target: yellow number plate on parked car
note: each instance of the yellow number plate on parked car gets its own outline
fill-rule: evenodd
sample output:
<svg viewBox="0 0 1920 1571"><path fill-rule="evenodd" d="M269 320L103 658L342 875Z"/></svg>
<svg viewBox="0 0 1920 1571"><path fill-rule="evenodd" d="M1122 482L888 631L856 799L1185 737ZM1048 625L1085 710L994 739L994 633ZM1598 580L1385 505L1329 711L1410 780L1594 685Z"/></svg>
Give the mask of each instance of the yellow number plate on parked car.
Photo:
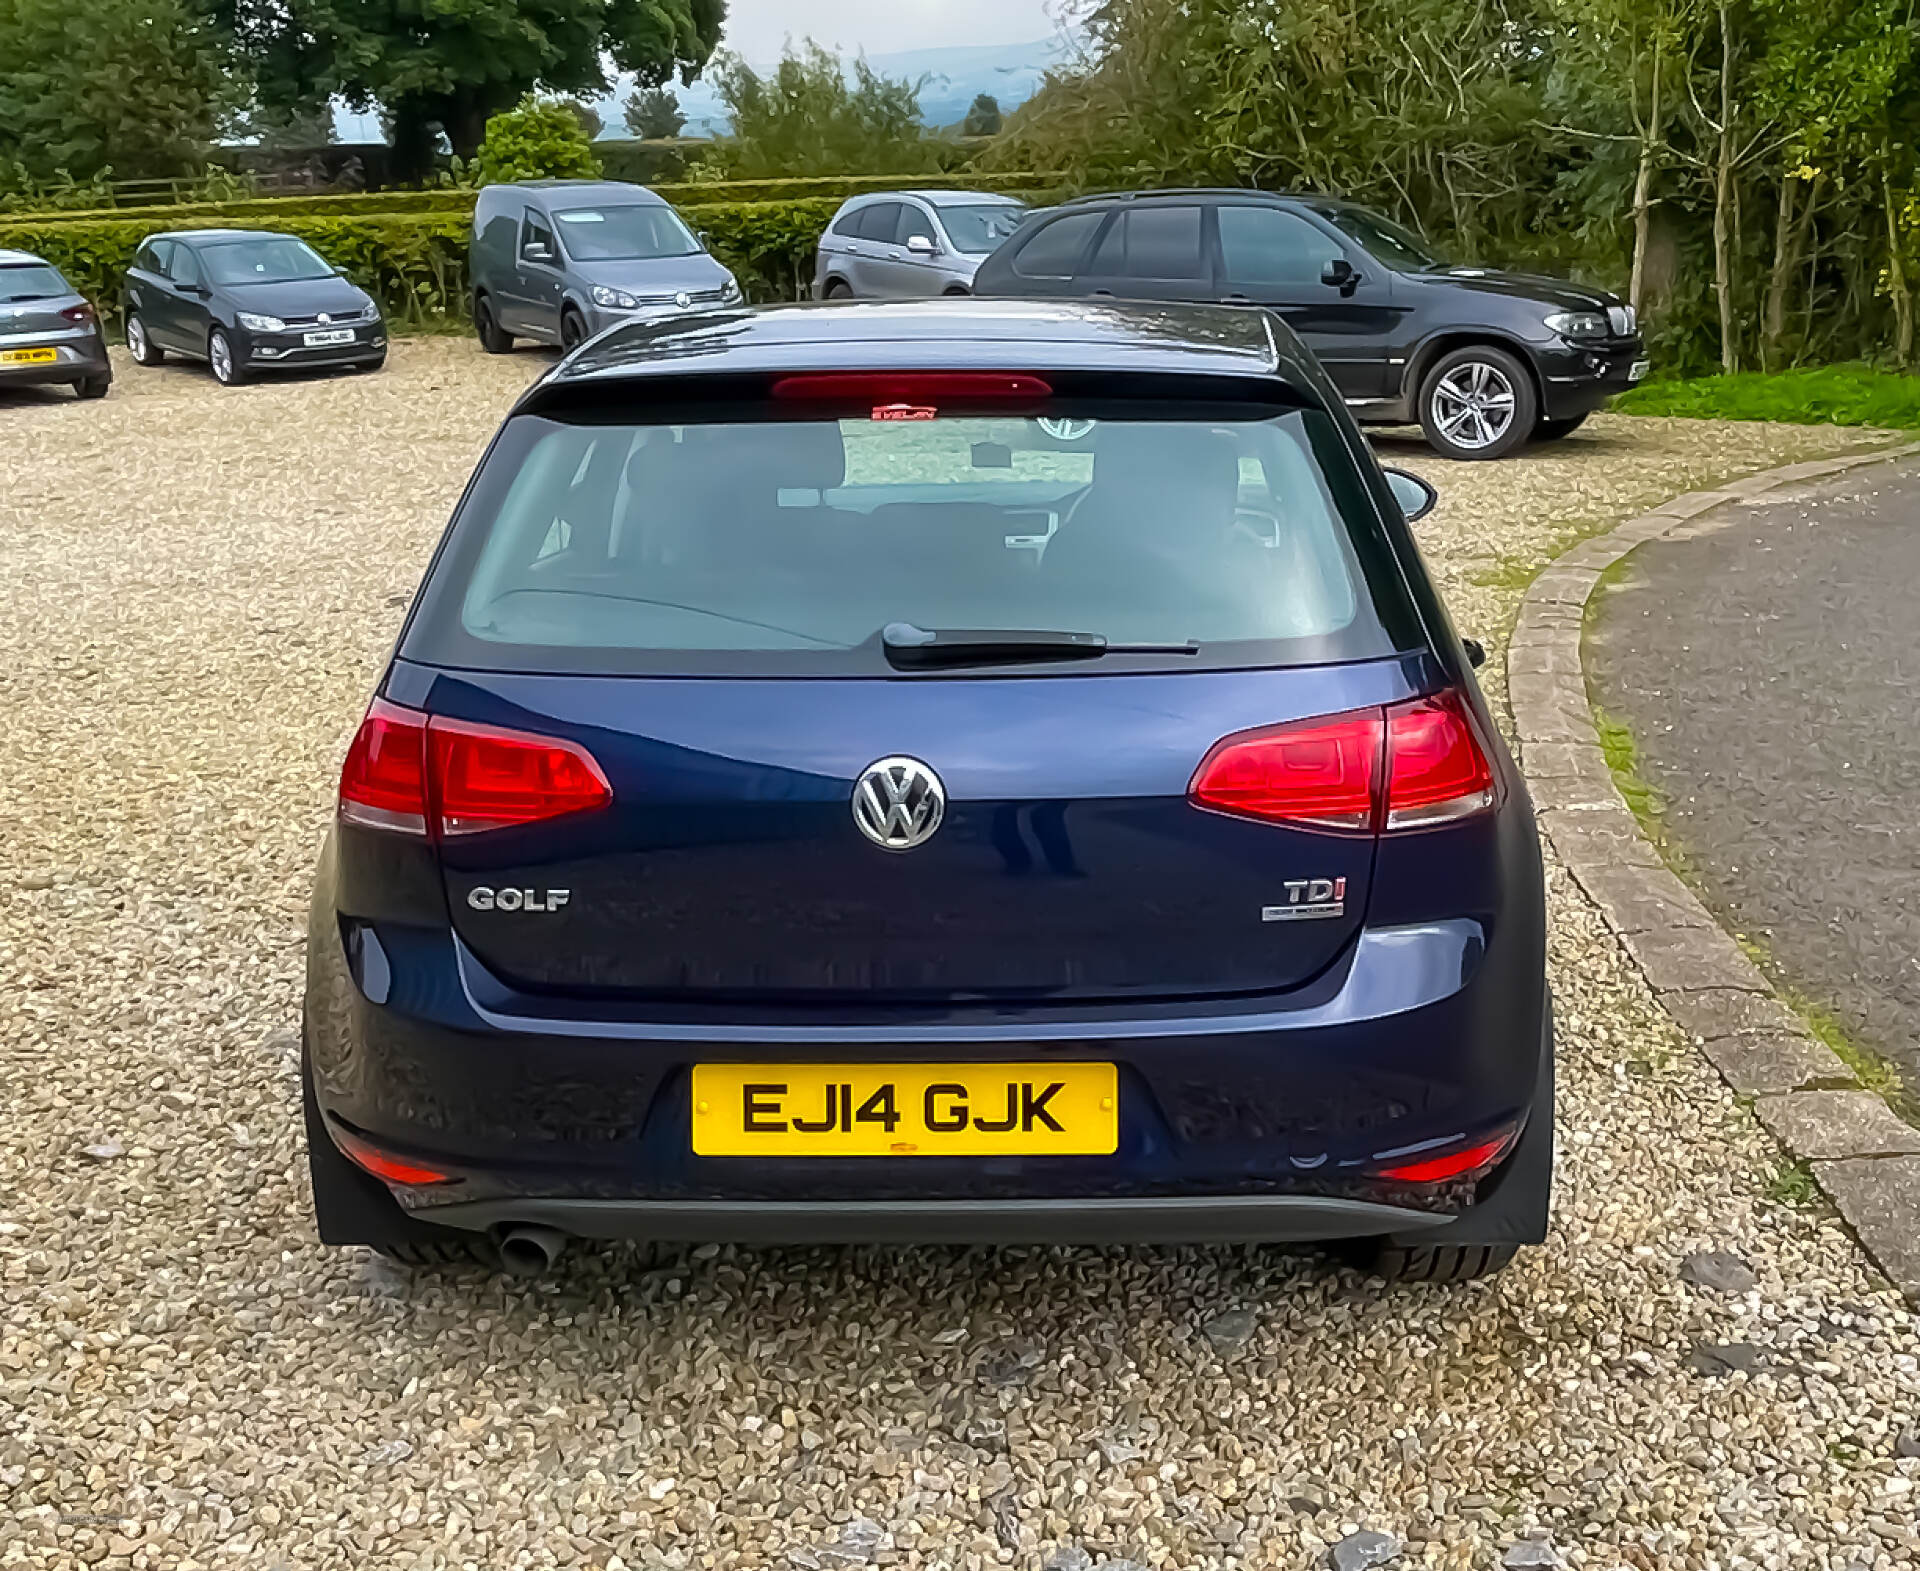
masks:
<svg viewBox="0 0 1920 1571"><path fill-rule="evenodd" d="M1110 1154L1118 1148L1117 1075L1112 1063L1027 1064L701 1065L693 1069L691 1145L695 1155L785 1157L1052 1155Z"/></svg>
<svg viewBox="0 0 1920 1571"><path fill-rule="evenodd" d="M57 352L53 347L15 350L0 352L0 364L36 364L53 363L58 359Z"/></svg>

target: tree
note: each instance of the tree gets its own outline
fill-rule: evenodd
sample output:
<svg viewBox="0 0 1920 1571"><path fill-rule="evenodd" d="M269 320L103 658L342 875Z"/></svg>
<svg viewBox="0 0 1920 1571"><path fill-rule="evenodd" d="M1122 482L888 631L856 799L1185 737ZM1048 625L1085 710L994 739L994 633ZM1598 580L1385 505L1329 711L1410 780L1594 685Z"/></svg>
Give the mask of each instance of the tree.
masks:
<svg viewBox="0 0 1920 1571"><path fill-rule="evenodd" d="M661 140L679 137L685 122L677 96L666 87L636 90L625 103L624 118L626 127L634 137L649 140Z"/></svg>
<svg viewBox="0 0 1920 1571"><path fill-rule="evenodd" d="M590 143L600 136L604 128L604 119L593 105L576 97L561 100L561 105L576 118L586 139Z"/></svg>
<svg viewBox="0 0 1920 1571"><path fill-rule="evenodd" d="M530 94L514 109L494 116L487 122L485 135L477 155L476 184L482 185L543 178L597 178L603 173L574 105L566 101L544 100Z"/></svg>
<svg viewBox="0 0 1920 1571"><path fill-rule="evenodd" d="M362 110L378 104L390 122L398 171L416 178L428 168L439 131L462 157L475 152L489 118L534 91L593 96L608 91L607 65L633 73L644 87L659 86L677 74L686 83L704 67L719 39L726 0L465 0L458 6L433 6L426 21L416 0L218 0L256 73L264 99L295 104L338 95Z"/></svg>
<svg viewBox="0 0 1920 1571"><path fill-rule="evenodd" d="M759 75L736 54L721 54L714 63L713 82L732 119L733 133L725 155L731 172L739 179L836 174L852 171L885 174L923 171L934 166L934 150L919 116L919 84L884 77L861 59L853 63L851 84L840 57L810 40L797 51L790 48L770 74Z"/></svg>
<svg viewBox="0 0 1920 1571"><path fill-rule="evenodd" d="M992 136L999 134L1003 124L1003 115L997 100L993 95L984 92L977 95L962 123L962 133L969 136Z"/></svg>
<svg viewBox="0 0 1920 1571"><path fill-rule="evenodd" d="M244 97L245 85L226 70L226 40L209 14L190 0L0 0L0 148L37 180L53 179L63 169L84 180L107 168L123 179L184 173L200 167L223 123Z"/></svg>

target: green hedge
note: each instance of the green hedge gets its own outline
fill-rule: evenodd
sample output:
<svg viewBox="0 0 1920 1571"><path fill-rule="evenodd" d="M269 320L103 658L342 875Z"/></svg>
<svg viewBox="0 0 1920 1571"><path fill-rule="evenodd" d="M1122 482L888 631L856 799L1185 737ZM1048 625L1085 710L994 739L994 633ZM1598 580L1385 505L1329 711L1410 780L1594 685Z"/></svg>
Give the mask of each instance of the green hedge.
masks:
<svg viewBox="0 0 1920 1571"><path fill-rule="evenodd" d="M474 190L449 187L430 190L261 197L234 201L0 214L0 222L38 224L142 220L155 229L205 227L220 223L254 223L295 218L454 212L470 215L476 199ZM943 183L940 177L850 176L711 183L662 183L650 188L676 206L774 202L812 198L842 199L871 192ZM1058 176L1035 174L943 177L946 186L992 193L1023 193L1060 182Z"/></svg>
<svg viewBox="0 0 1920 1571"><path fill-rule="evenodd" d="M299 213L275 224L282 231L299 236L379 299L391 317L402 324L466 315L468 290L466 263L471 221L465 210L320 218ZM761 301L798 298L810 280L819 237L838 205L838 197L823 196L782 202L718 202L687 205L680 210L691 225L706 232L714 253L735 271L750 298ZM85 221L0 220L0 245L35 252L54 264L110 318L119 315L124 273L141 242L156 229L152 222L123 219ZM175 222L174 229L219 226Z"/></svg>

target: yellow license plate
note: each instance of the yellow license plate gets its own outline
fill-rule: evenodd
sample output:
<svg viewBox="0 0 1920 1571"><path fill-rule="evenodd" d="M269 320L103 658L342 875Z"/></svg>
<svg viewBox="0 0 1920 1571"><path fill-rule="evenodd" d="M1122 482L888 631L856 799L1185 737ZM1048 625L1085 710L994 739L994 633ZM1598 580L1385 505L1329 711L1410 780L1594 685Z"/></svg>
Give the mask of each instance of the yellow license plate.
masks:
<svg viewBox="0 0 1920 1571"><path fill-rule="evenodd" d="M1112 1063L864 1064L699 1065L693 1070L691 1140L696 1155L783 1157L1062 1155L1112 1154L1118 1143L1117 1076Z"/></svg>
<svg viewBox="0 0 1920 1571"><path fill-rule="evenodd" d="M52 347L14 350L0 352L0 364L38 364L53 363L57 361L57 351Z"/></svg>

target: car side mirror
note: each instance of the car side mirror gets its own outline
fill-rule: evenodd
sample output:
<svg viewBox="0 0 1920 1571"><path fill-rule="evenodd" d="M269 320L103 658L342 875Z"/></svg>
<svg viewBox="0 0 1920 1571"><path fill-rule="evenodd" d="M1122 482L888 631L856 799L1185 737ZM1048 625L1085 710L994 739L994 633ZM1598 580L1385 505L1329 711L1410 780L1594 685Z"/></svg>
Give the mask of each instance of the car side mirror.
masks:
<svg viewBox="0 0 1920 1571"><path fill-rule="evenodd" d="M1406 520L1412 522L1422 518L1432 511L1438 500L1438 494L1434 487L1422 478L1409 472L1393 468L1385 468L1383 472Z"/></svg>
<svg viewBox="0 0 1920 1571"><path fill-rule="evenodd" d="M1325 264L1321 275L1323 284L1340 289L1343 294L1351 294L1359 281L1359 275L1350 262L1344 258L1333 258Z"/></svg>
<svg viewBox="0 0 1920 1571"><path fill-rule="evenodd" d="M1487 659L1487 652L1484 645L1477 638L1462 638L1462 646L1471 666L1477 669L1483 666Z"/></svg>
<svg viewBox="0 0 1920 1571"><path fill-rule="evenodd" d="M537 243L532 243L523 248L522 256L524 260L542 263L550 263L553 259L553 254L547 246Z"/></svg>
<svg viewBox="0 0 1920 1571"><path fill-rule="evenodd" d="M913 234L907 241L907 250L915 255L930 256L936 254L938 249L935 243L929 236L922 234Z"/></svg>

